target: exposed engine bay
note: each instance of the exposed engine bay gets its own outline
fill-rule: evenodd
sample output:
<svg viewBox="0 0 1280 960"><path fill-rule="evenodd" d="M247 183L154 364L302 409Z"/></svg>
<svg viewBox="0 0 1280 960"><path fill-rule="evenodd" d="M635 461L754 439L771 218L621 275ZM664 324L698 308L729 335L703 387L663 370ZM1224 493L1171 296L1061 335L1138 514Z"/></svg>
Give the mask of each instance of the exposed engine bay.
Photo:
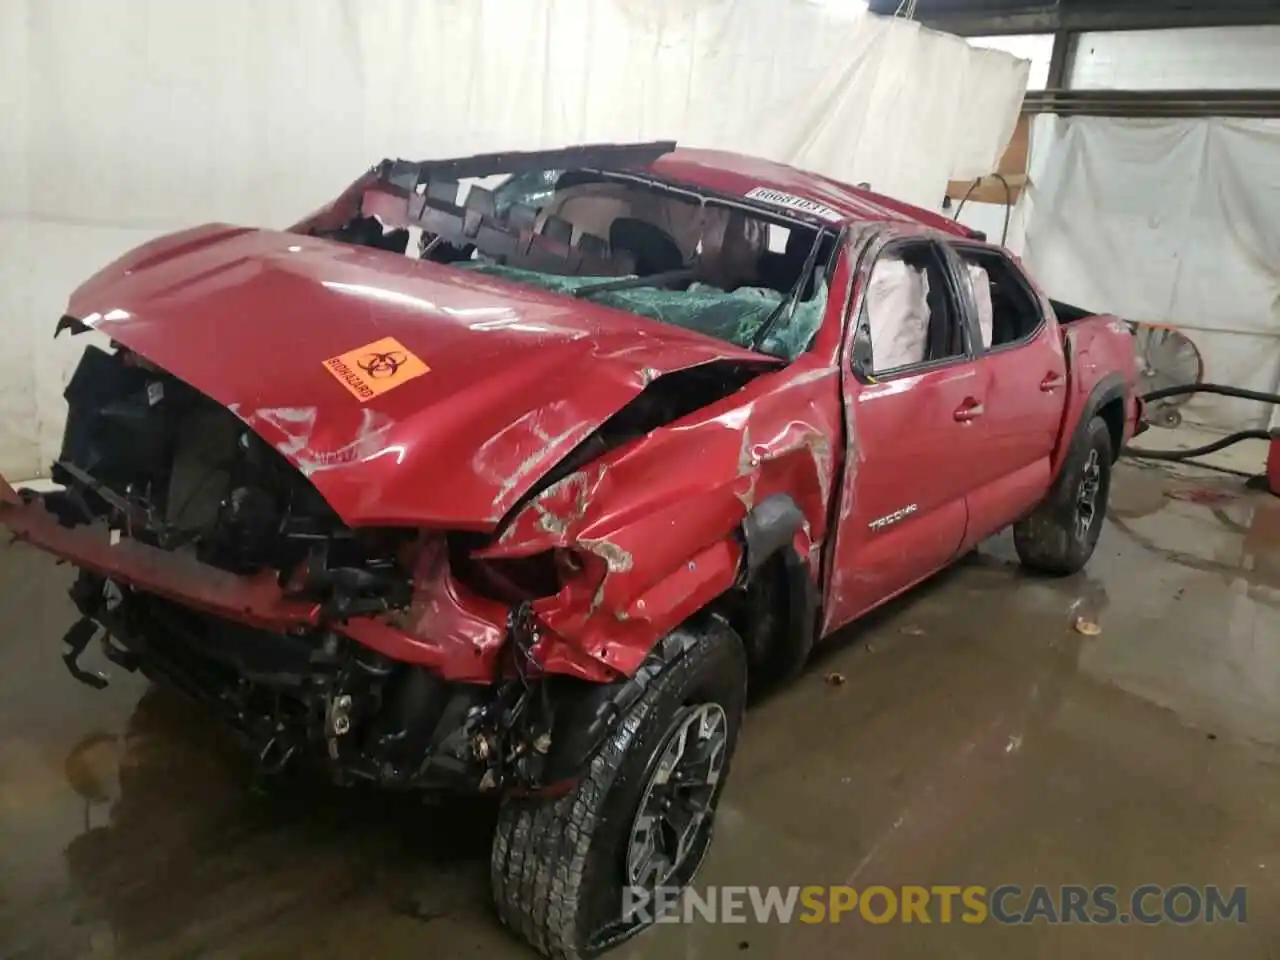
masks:
<svg viewBox="0 0 1280 960"><path fill-rule="evenodd" d="M125 537L242 577L271 575L286 597L315 605L318 625L285 632L260 629L204 613L83 570L71 593L84 617L67 634L67 663L77 677L94 686L105 685L105 677L79 667L80 655L102 626L104 653L118 665L175 685L216 708L255 749L266 772L280 770L309 744L322 745L338 778L364 777L391 785L416 781L437 720L455 691L425 670L399 665L326 629L324 625L355 616L406 608L412 597L411 564L422 539L414 531L347 528L297 469L228 410L123 347L110 354L90 345L66 391L70 414L63 448L52 475L65 489L44 496L44 505L65 526L107 525L113 542ZM468 742L453 744L457 766L470 756Z"/></svg>
<svg viewBox="0 0 1280 960"><path fill-rule="evenodd" d="M411 534L378 530L353 531L345 527L315 489L278 453L229 411L126 348L111 354L90 345L66 390L68 421L62 449L51 476L66 488L46 502L68 524L104 519L125 535L167 550L189 551L202 562L241 575L277 570L281 585L324 605L334 615L377 612L407 602L406 575L396 556Z"/></svg>

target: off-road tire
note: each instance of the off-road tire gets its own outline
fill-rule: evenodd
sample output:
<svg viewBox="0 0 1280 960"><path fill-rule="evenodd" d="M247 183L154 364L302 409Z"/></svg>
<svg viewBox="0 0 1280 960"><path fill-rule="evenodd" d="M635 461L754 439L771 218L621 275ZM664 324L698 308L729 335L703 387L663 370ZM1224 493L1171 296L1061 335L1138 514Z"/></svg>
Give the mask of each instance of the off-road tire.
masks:
<svg viewBox="0 0 1280 960"><path fill-rule="evenodd" d="M1032 514L1014 525L1015 547L1023 566L1032 571L1053 576L1066 576L1080 571L1092 556L1105 519L1114 456L1110 429L1103 419L1095 416L1075 436L1062 469L1048 497ZM1084 530L1078 529L1084 486L1096 468L1092 515Z"/></svg>
<svg viewBox="0 0 1280 960"><path fill-rule="evenodd" d="M680 627L665 641L680 640L684 648L655 678L591 761L588 770L570 793L555 798L510 796L502 804L491 853L491 883L500 921L549 959L568 960L593 957L648 925L621 924L626 857L632 824L654 761L662 753L683 709L690 704L716 703L723 709L727 724L726 752L712 801L712 817L729 770L745 702L747 665L741 639L722 619L709 618L698 625ZM693 862L686 883L700 864ZM706 846L697 853L699 863Z"/></svg>

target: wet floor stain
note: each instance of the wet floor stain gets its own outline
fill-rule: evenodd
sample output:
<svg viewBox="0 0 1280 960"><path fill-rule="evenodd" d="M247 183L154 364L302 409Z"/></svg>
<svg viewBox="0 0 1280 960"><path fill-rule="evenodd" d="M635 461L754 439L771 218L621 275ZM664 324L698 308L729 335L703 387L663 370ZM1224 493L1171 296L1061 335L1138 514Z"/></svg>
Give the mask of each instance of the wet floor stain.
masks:
<svg viewBox="0 0 1280 960"><path fill-rule="evenodd" d="M1181 476L1126 465L1117 473L1110 521L1087 573L1055 582L1021 574L1008 537L997 538L928 585L828 642L800 681L755 706L748 720L701 884L1113 884L1127 889L1144 883L1249 886L1249 924L1109 928L887 924L660 926L617 951L619 958L823 955L894 957L1271 957L1280 955L1280 556L1280 499L1244 491L1230 478ZM196 708L129 675L99 693L73 683L58 661L58 641L69 620L68 571L21 547L0 548L0 958L278 958L339 953L371 957L533 957L497 927L488 903L487 856L493 809L470 801L425 805L417 799L294 781L266 786ZM1081 618L1100 627L1095 637L1073 628Z"/></svg>

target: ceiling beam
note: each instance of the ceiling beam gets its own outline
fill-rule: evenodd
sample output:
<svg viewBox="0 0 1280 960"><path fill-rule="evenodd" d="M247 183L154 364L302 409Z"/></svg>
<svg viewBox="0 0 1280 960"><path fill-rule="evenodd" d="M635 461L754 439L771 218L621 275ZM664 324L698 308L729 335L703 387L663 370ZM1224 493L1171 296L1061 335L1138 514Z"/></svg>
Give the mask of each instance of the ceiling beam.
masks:
<svg viewBox="0 0 1280 960"><path fill-rule="evenodd" d="M1065 30L1055 32L1046 85L1050 89L1064 89L1068 87L1079 35Z"/></svg>
<svg viewBox="0 0 1280 960"><path fill-rule="evenodd" d="M966 36L1172 28L1280 24L1280 0L1222 0L1191 3L1184 0L1113 0L1060 0L1056 2L1009 2L1005 0L920 0L915 17L929 27ZM897 7L896 0L872 0L871 10L891 15Z"/></svg>
<svg viewBox="0 0 1280 960"><path fill-rule="evenodd" d="M1280 90L1178 90L1164 91L1102 90L1058 90L1028 91L1023 102L1023 112L1030 114L1046 113L1067 116L1083 115L1121 117L1195 117L1218 116L1251 117L1280 117Z"/></svg>

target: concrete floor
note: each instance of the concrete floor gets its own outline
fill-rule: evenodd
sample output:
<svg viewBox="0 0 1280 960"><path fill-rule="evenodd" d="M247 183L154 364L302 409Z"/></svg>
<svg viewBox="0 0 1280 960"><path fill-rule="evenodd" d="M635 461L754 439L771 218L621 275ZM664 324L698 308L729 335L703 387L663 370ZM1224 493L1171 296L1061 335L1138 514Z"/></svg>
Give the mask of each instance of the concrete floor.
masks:
<svg viewBox="0 0 1280 960"><path fill-rule="evenodd" d="M1241 492L1233 478L1184 477L1124 465L1117 476L1111 520L1086 576L1050 583L1020 574L1007 536L827 647L801 681L752 710L721 811L717 839L701 884L1114 884L1125 890L1143 883L1249 886L1249 924L1142 927L870 926L857 920L826 926L660 926L613 954L621 958L822 955L887 957L1275 957L1280 948L1280 499ZM24 548L0 548L0 957L265 958L330 955L384 958L533 956L496 926L487 899L488 808L470 803L428 808L406 800L326 788L262 794L250 789L245 764L188 705L124 675L101 694L77 685L62 671L57 640L70 620L66 571ZM1098 621L1102 635L1087 638L1071 628L1078 615Z"/></svg>

